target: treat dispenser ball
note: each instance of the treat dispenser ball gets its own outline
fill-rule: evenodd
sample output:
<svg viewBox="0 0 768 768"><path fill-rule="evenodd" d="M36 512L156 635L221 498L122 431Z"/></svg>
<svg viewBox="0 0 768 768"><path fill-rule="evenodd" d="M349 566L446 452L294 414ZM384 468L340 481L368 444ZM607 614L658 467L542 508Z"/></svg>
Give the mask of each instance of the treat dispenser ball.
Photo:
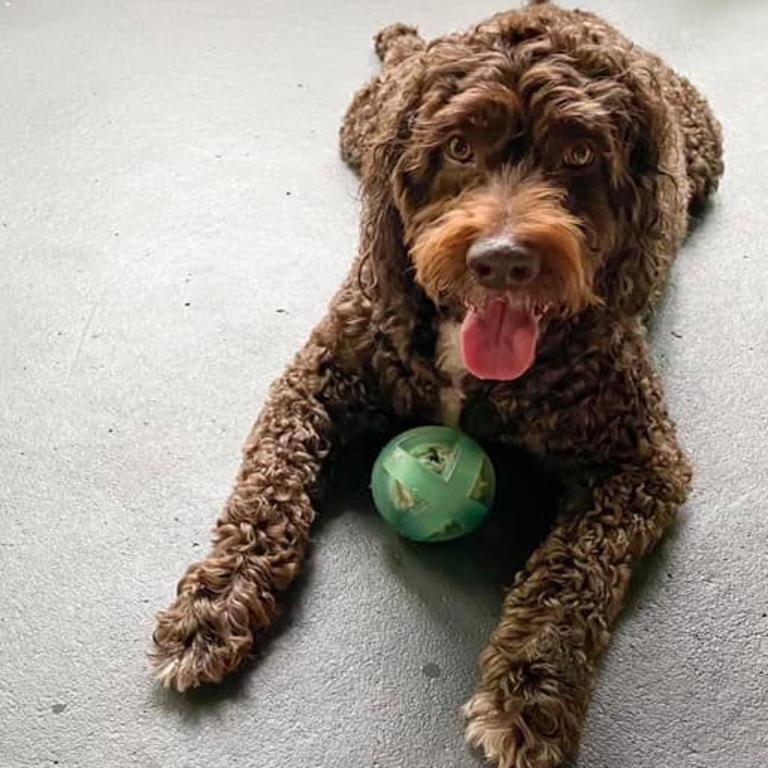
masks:
<svg viewBox="0 0 768 768"><path fill-rule="evenodd" d="M383 448L373 467L371 487L375 504L380 514L403 536L414 541L431 542L445 541L469 534L481 524L492 506L495 489L495 473L489 458L477 443L457 429L440 426L425 426L409 430L397 436Z"/></svg>

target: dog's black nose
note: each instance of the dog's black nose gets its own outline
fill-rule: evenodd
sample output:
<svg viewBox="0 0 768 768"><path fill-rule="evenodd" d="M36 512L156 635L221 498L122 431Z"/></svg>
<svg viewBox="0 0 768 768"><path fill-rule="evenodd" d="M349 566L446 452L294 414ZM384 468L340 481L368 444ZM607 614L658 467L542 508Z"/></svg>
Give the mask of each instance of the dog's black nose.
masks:
<svg viewBox="0 0 768 768"><path fill-rule="evenodd" d="M540 270L540 261L538 256L531 248L517 243L509 237L492 237L477 240L470 246L466 257L467 265L481 285L487 288L500 290L525 286L536 278Z"/></svg>

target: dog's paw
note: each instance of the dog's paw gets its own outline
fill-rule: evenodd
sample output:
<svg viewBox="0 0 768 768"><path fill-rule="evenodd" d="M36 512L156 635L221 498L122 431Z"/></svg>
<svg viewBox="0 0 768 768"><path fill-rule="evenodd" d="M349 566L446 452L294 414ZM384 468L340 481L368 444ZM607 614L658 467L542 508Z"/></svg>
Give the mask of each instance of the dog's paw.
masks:
<svg viewBox="0 0 768 768"><path fill-rule="evenodd" d="M464 707L464 714L467 719L466 738L469 744L483 753L486 759L501 768L559 768L573 752L577 738L578 721L573 718L563 703L555 697L534 702L512 696L504 696L498 691L479 690Z"/></svg>
<svg viewBox="0 0 768 768"><path fill-rule="evenodd" d="M253 627L266 628L275 612L275 602L273 596L258 579L237 571L225 558L200 562L192 566L181 583L178 596L171 606L158 614L149 659L158 680L165 686L182 692L209 683L216 683L238 666L248 653L253 643Z"/></svg>
<svg viewBox="0 0 768 768"><path fill-rule="evenodd" d="M182 593L171 607L157 615L152 648L149 654L150 663L158 680L166 687L175 689L181 692L208 683L217 683L238 665L250 649L253 637L247 627L233 626L227 612L217 607L215 602L191 593Z"/></svg>

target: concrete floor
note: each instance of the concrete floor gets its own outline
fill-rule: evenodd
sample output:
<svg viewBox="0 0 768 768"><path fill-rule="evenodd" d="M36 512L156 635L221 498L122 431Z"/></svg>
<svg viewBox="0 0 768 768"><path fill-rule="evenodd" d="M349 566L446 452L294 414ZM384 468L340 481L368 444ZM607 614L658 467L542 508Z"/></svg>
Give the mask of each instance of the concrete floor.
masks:
<svg viewBox="0 0 768 768"><path fill-rule="evenodd" d="M321 314L356 248L356 181L337 158L336 126L352 92L374 70L370 34L393 19L415 22L429 35L460 27L500 8L493 0L287 2L283 0L116 0L0 1L0 617L0 768L68 767L451 768L480 765L461 743L458 708L472 688L476 659L495 617L512 562L477 542L430 550L404 545L372 513L365 494L365 461L332 494L307 573L293 593L292 608L259 662L219 689L183 698L155 688L144 660L155 610L166 605L184 565L203 554L210 525L230 488L244 437L273 379ZM768 465L766 461L768 325L765 206L768 195L766 8L764 0L595 0L589 3L700 83L726 125L728 170L717 202L684 249L654 331L655 349L681 435L697 467L696 490L675 533L645 567L603 666L584 737L578 768L765 768L768 764Z"/></svg>

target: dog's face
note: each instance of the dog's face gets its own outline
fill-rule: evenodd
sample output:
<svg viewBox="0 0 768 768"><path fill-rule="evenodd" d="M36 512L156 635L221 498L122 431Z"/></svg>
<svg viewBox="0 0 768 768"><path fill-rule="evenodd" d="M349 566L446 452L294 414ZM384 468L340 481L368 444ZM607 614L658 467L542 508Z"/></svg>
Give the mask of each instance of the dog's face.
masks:
<svg viewBox="0 0 768 768"><path fill-rule="evenodd" d="M491 37L461 44L450 40L426 52L420 66L418 93L405 116L408 139L400 142L389 182L411 275L440 312L462 321L461 344L466 367L478 378L509 380L521 376L534 362L540 336L554 317L569 316L611 299L607 293L650 292L657 265L633 261L632 251L641 246L639 228L644 238L658 231L658 111L616 60L575 43L569 52L550 41L535 40L506 49Z"/></svg>

